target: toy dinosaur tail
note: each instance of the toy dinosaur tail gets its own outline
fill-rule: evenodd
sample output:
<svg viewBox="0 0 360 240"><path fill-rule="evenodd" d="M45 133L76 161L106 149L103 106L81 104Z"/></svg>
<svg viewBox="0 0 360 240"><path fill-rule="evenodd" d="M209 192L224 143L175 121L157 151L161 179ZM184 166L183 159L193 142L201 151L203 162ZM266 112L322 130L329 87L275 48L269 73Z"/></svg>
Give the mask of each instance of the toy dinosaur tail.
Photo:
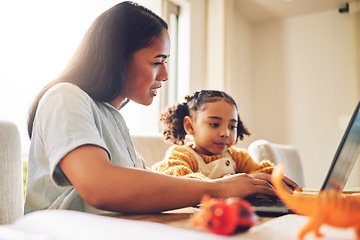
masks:
<svg viewBox="0 0 360 240"><path fill-rule="evenodd" d="M306 215L309 212L311 212L314 204L314 200L315 196L304 194L297 192L292 193L287 189L285 184L282 179L283 179L284 175L283 173L284 167L283 165L277 165L273 171L271 179L273 185L279 198L281 199L286 206L294 212L302 215Z"/></svg>

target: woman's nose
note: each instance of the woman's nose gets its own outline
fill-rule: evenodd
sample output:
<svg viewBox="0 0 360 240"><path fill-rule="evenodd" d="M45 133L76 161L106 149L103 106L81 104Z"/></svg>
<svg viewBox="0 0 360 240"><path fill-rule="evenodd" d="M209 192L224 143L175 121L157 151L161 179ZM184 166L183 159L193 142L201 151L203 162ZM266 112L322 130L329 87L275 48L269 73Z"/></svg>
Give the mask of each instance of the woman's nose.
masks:
<svg viewBox="0 0 360 240"><path fill-rule="evenodd" d="M159 72L157 78L158 81L167 81L168 79L168 74L167 69L165 65L166 64L163 64L160 71Z"/></svg>

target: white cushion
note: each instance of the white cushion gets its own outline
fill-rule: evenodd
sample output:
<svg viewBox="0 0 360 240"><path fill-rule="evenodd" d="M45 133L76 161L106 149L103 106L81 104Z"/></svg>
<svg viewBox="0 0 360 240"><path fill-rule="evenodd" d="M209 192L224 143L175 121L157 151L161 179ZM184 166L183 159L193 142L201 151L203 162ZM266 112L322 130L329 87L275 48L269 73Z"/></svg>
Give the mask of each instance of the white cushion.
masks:
<svg viewBox="0 0 360 240"><path fill-rule="evenodd" d="M290 145L278 144L272 143L266 140L257 140L249 144L248 151L252 158L257 162L259 162L265 159L270 161L276 164L283 164L285 167L285 172L284 170L285 175L297 183L299 186L304 187L305 183L304 182L304 178L302 164L299 152L295 147Z"/></svg>
<svg viewBox="0 0 360 240"><path fill-rule="evenodd" d="M0 120L0 224L9 224L11 223L23 215L23 189L22 172L21 149L20 137L18 129L16 125L8 121Z"/></svg>

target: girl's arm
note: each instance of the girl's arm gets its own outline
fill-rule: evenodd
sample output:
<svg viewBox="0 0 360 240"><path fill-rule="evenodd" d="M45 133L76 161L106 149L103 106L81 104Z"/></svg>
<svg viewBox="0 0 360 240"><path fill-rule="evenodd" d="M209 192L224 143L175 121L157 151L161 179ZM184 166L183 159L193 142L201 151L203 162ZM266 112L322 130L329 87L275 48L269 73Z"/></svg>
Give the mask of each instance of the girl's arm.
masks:
<svg viewBox="0 0 360 240"><path fill-rule="evenodd" d="M230 154L233 158L236 163L237 168L236 172L239 173L247 173L251 174L258 173L266 173L271 174L274 168L274 163L273 165L270 161L264 160L262 162L258 163L253 160L250 155L245 149L241 149L229 148L229 152Z"/></svg>
<svg viewBox="0 0 360 240"><path fill-rule="evenodd" d="M204 194L208 194L213 197L228 197L235 196L244 197L256 193L263 193L269 195L275 195L274 191L267 181L259 179L255 179L245 174L240 174L216 180L203 180L175 177L140 169L119 167L112 164L105 150L99 147L91 145L84 145L74 150L65 156L59 164L64 173L83 199L90 205L99 209L129 213L147 213L156 212L195 205L199 203Z"/></svg>
<svg viewBox="0 0 360 240"><path fill-rule="evenodd" d="M230 148L229 151L231 155L234 159L236 163L237 167L237 173L242 172L243 172L251 174L253 178L265 180L270 182L270 173L271 175L274 168L274 164L267 160L264 160L259 163L255 162L251 157L249 153L246 150ZM293 181L287 177L285 176L283 181L286 185L288 190L291 191L296 189L298 191L302 191L301 187L300 187Z"/></svg>

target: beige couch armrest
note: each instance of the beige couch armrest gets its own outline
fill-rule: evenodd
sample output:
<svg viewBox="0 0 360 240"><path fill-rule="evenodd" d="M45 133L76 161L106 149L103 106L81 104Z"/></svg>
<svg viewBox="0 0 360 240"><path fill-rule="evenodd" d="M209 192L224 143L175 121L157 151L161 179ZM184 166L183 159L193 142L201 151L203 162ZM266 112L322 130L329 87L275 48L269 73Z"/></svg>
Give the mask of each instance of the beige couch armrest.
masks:
<svg viewBox="0 0 360 240"><path fill-rule="evenodd" d="M0 191L0 224L10 224L23 215L23 183L22 172L21 149L21 143L18 129L16 125L8 121L0 120Z"/></svg>
<svg viewBox="0 0 360 240"><path fill-rule="evenodd" d="M132 135L132 140L135 147L135 150L142 156L146 163L147 167L150 167L157 162L161 161L164 157L167 150L172 144L170 142L166 142L161 134L155 134L153 135Z"/></svg>

